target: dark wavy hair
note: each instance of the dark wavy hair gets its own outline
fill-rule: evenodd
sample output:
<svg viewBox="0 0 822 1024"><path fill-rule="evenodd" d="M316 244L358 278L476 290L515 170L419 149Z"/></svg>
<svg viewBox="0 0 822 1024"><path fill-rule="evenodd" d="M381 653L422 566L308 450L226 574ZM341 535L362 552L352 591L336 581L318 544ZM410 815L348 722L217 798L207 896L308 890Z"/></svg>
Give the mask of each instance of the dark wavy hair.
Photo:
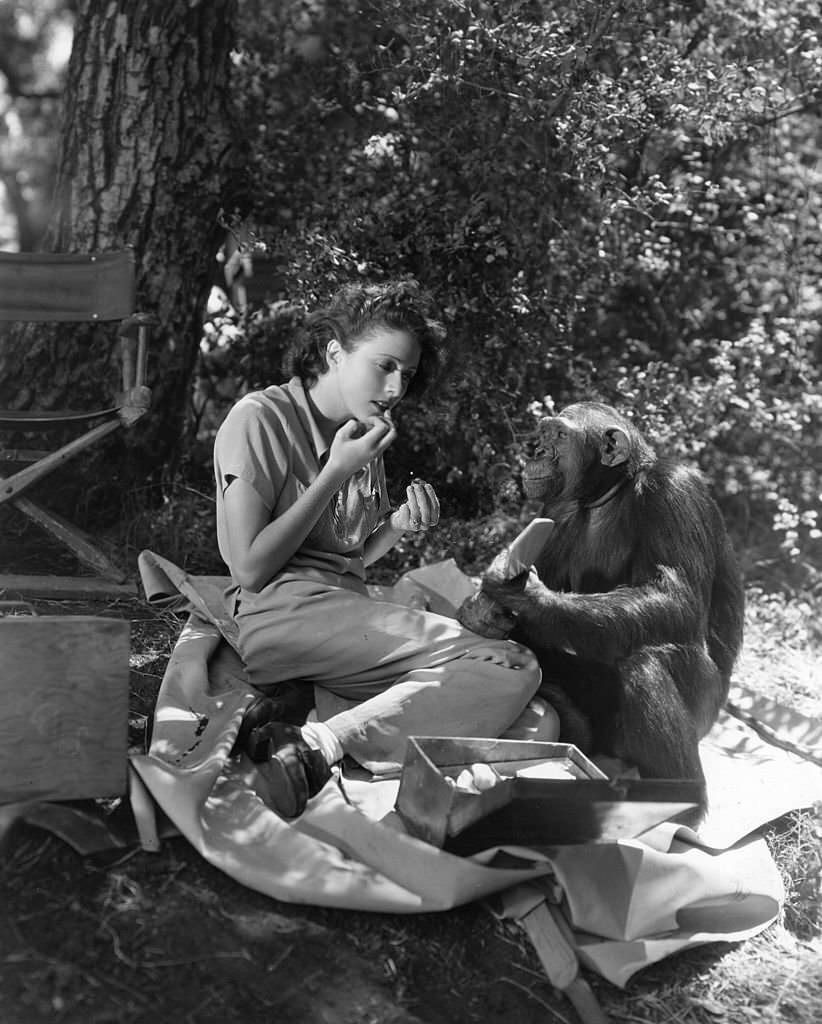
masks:
<svg viewBox="0 0 822 1024"><path fill-rule="evenodd" d="M308 387L327 371L326 348L329 341L335 338L346 351L351 351L371 330L379 328L404 331L417 341L420 347L420 363L408 387L407 395L420 395L441 374L445 361L443 349L445 328L433 315L433 304L430 296L413 278L375 284L351 284L339 289L326 306L311 313L305 318L300 333L286 356L286 369L290 375L299 377Z"/></svg>

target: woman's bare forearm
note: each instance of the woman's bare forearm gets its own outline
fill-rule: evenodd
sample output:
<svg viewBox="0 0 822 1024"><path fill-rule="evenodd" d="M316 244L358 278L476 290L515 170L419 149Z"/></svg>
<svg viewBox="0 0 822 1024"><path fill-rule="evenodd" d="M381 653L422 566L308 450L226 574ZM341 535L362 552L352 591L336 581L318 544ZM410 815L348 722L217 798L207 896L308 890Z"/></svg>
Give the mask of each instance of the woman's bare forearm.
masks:
<svg viewBox="0 0 822 1024"><path fill-rule="evenodd" d="M364 563L366 567L377 561L387 553L397 542L405 531L393 525L396 513L392 513L389 517L382 522L366 541L364 548Z"/></svg>
<svg viewBox="0 0 822 1024"><path fill-rule="evenodd" d="M236 581L248 590L257 591L267 584L288 562L302 544L341 485L340 475L327 465L294 503L280 515L262 525L253 535L247 545L237 538L231 540L232 573Z"/></svg>

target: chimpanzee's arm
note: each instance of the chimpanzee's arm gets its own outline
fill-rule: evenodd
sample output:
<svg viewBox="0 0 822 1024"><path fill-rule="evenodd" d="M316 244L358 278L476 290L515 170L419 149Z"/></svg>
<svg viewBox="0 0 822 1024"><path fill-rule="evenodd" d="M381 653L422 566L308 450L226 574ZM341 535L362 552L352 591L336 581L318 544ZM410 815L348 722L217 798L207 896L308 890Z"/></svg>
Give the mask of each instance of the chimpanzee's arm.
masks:
<svg viewBox="0 0 822 1024"><path fill-rule="evenodd" d="M565 593L551 590L532 577L524 591L515 591L504 583L500 586L489 580L483 583L483 590L516 615L516 633L525 644L572 651L591 660L612 663L642 646L649 645L694 643L701 635L701 615L692 589L677 569L660 565L657 577L640 586L622 586L608 592L596 594Z"/></svg>
<svg viewBox="0 0 822 1024"><path fill-rule="evenodd" d="M606 592L587 594L555 591L544 586L532 572L524 589L520 578L510 583L486 576L482 589L517 616L517 636L538 649L554 648L573 651L586 658L610 664L644 645L689 644L703 640L713 572L718 514L700 478L686 469L657 479L654 488L635 503L633 551L625 578L631 581Z"/></svg>

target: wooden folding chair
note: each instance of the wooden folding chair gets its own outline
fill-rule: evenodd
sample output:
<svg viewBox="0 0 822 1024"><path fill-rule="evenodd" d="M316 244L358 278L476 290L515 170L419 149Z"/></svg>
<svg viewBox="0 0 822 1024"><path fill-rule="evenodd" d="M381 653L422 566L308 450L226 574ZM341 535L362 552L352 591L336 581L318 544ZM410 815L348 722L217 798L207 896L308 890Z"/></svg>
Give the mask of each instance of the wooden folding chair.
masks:
<svg viewBox="0 0 822 1024"><path fill-rule="evenodd" d="M0 504L9 502L72 550L80 561L105 580L121 584L126 576L88 536L68 521L23 496L26 489L118 429L132 427L149 408L151 394L145 384L149 326L154 318L135 311L135 268L132 250L91 254L0 253L0 322L119 322L120 356L122 372L121 391L107 408L90 410L0 410L0 432L11 434L17 446L19 436L55 428L76 427L83 432L55 450L5 447L0 439L0 466L22 467L7 473L0 467ZM24 593L46 578L0 575L0 588ZM69 587L66 578L49 577L54 587L41 585L40 591L60 596Z"/></svg>

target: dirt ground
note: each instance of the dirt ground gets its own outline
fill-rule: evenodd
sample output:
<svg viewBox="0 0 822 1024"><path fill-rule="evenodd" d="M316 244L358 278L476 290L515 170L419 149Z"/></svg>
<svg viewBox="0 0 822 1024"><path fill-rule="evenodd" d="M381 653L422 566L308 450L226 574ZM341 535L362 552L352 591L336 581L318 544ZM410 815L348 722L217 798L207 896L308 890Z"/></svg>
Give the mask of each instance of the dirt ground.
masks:
<svg viewBox="0 0 822 1024"><path fill-rule="evenodd" d="M46 830L18 823L6 836L0 851L0 1024L115 1024L318 1022L322 1024L511 1024L535 1024L550 1019L575 1020L567 1001L552 989L528 940L518 926L498 921L487 904L475 904L446 913L409 916L370 914L285 904L247 889L209 864L180 836L165 837L159 853L146 853L137 846L84 856ZM32 602L39 614L96 614L129 618L132 634L130 711L149 715L181 620L157 613L138 598L131 600ZM23 573L77 573L73 560L45 542L31 552L18 536L15 540L13 571ZM0 535L0 564L10 565L9 535Z"/></svg>
<svg viewBox="0 0 822 1024"><path fill-rule="evenodd" d="M323 1024L534 1024L578 1021L572 1006L548 982L532 946L518 926L497 920L488 905L478 903L445 913L406 916L358 913L282 903L244 887L204 861L180 836L166 837L158 854L135 847L84 856L47 831L20 824L8 834L0 852L0 1024L172 1024L263 1024L309 1022ZM718 964L740 947L715 944L673 957L642 972L631 983L629 996L593 975L585 975L612 1021L736 1021L732 995L724 1006L709 995ZM137 600L37 603L40 612L114 615L130 619L132 631L131 711L149 715L180 623ZM56 553L43 571L66 572ZM18 571L37 572L31 561ZM682 985L689 993L683 1010Z"/></svg>
<svg viewBox="0 0 822 1024"><path fill-rule="evenodd" d="M161 854L137 854L113 866L78 857L67 845L30 829L15 836L3 874L0 937L0 995L3 1024L36 1024L47 1021L131 1024L135 1022L321 1022L398 1024L483 1021L535 1023L546 1018L538 999L560 1004L514 936L506 942L488 911L479 906L411 919L284 905L246 889L202 861L183 839L166 840Z"/></svg>

